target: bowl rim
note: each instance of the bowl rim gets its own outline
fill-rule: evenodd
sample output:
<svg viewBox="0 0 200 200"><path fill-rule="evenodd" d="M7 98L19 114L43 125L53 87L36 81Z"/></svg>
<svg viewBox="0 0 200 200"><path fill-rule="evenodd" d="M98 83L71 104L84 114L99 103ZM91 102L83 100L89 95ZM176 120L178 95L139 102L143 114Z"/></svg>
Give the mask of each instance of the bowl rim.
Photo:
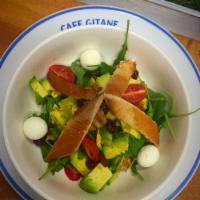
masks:
<svg viewBox="0 0 200 200"><path fill-rule="evenodd" d="M197 68L192 60L190 56L184 48L173 35L167 31L159 25L148 18L141 15L137 13L123 9L111 6L80 6L75 8L67 9L63 10L52 14L38 21L29 27L16 38L11 44L5 52L2 57L0 61L0 68L12 50L20 41L26 35L39 25L50 19L63 14L79 10L92 9L105 9L118 11L134 15L148 22L159 29L169 37L181 50L189 61L200 83L200 75ZM199 152L194 163L193 164L191 169L188 174L184 179L177 189L169 195L166 199L170 199L175 197L181 191L191 178L192 176L195 172L198 167L200 159L200 150ZM4 165L2 159L0 159L0 164L1 170L11 184L15 189L19 193L24 197L29 199L29 195L23 195L27 193L23 191L23 190L16 187L17 183L13 180L9 178L9 174ZM30 199L32 199L31 196Z"/></svg>

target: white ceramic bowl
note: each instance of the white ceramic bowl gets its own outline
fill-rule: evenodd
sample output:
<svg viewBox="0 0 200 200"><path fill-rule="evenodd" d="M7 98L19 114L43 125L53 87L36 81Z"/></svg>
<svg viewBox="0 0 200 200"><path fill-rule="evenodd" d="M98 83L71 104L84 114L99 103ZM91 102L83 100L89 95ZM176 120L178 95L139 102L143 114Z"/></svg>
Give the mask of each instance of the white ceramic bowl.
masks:
<svg viewBox="0 0 200 200"><path fill-rule="evenodd" d="M39 182L38 177L46 170L46 165L42 159L39 148L29 142L24 136L22 127L24 119L29 112L40 110L40 107L35 104L34 97L28 85L29 81L34 74L39 78L44 77L47 71L48 66L54 63L66 64L69 65L85 50L91 48L97 49L103 55L103 59L108 63L112 62L121 46L125 35L125 30L120 27L108 27L95 25L97 26L83 26L70 30L55 34L37 45L31 50L27 51L23 59L16 68L7 85L5 99L2 98L3 105L2 118L2 125L5 143L7 150L12 162L20 175L31 188L38 194L45 199L68 199L72 200L83 199L91 200L106 199L112 200L129 199L169 199L174 197L177 193L177 189L182 184L180 191L189 179L197 166L199 161L199 144L200 138L197 134L198 129L200 128L197 122L200 118L199 114L185 118L174 119L172 123L176 133L176 143L171 138L167 129L161 131L160 152L160 160L154 167L141 171L146 180L142 181L128 173L122 173L118 179L112 184L97 194L89 194L80 189L77 182L72 182L68 180L62 171L54 176L50 176ZM128 51L127 58L132 58L136 60L138 69L141 77L150 87L160 91L164 91L176 97L177 100L175 112L180 113L185 113L197 107L200 97L199 83L197 78L199 74L195 74L194 69L183 59L188 59L186 55L179 51L161 35L157 38L170 53L168 54L149 38L137 33L131 27L128 40ZM132 20L130 24L135 24ZM196 160L197 164L193 164ZM188 178L188 173L191 173Z"/></svg>

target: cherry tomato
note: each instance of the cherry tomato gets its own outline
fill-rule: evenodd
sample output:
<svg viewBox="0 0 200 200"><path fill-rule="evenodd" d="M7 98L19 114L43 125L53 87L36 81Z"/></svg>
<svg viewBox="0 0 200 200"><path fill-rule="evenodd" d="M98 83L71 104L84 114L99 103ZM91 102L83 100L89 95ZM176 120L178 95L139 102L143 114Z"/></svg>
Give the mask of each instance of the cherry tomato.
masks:
<svg viewBox="0 0 200 200"><path fill-rule="evenodd" d="M91 161L96 162L100 159L100 153L95 141L90 137L89 136L85 136L85 137L82 142L81 146L83 150L84 152L85 150L85 152Z"/></svg>
<svg viewBox="0 0 200 200"><path fill-rule="evenodd" d="M68 81L68 82L73 83L75 82L75 78L76 78L74 74L70 68L71 67L68 67L64 65L54 64L56 65L53 65L49 67L49 71L53 71L55 73L59 76L63 78ZM48 74L47 75L48 77Z"/></svg>
<svg viewBox="0 0 200 200"><path fill-rule="evenodd" d="M140 84L134 84L136 83L132 84L129 84L127 89L126 89L125 93L130 92L141 90L145 90L145 89L144 85Z"/></svg>
<svg viewBox="0 0 200 200"><path fill-rule="evenodd" d="M73 167L73 166L69 165L65 167L64 170L67 177L71 180L75 181L80 179L82 175Z"/></svg>
<svg viewBox="0 0 200 200"><path fill-rule="evenodd" d="M122 94L122 98L133 104L138 102L142 100L146 97L147 93L145 89L144 85L140 84L129 84L128 88L127 89L123 95Z"/></svg>

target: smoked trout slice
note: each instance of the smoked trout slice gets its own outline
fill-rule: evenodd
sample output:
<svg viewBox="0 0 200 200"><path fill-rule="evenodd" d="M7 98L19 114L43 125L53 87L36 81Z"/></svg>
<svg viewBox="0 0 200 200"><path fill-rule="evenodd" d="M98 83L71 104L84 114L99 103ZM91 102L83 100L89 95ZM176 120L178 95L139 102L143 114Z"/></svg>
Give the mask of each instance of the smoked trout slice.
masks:
<svg viewBox="0 0 200 200"><path fill-rule="evenodd" d="M79 147L83 139L91 125L100 107L103 100L103 95L102 95L93 99L77 110L72 118L68 121L66 126L61 133L61 134L58 139L53 146L53 147L46 157L47 162L48 161L64 157L65 156L69 155L76 151Z"/></svg>
<svg viewBox="0 0 200 200"><path fill-rule="evenodd" d="M118 65L111 78L106 86L105 91L105 93L110 94L117 95L115 96L120 96L124 93L128 86L128 83L132 75L136 69L136 63L130 60L127 60L123 61Z"/></svg>
<svg viewBox="0 0 200 200"><path fill-rule="evenodd" d="M134 105L119 97L109 94L105 94L105 100L108 106L114 115L119 119L130 126L131 127L137 130L142 134L148 139L156 145L160 144L159 143L159 130L157 124L147 115L137 107Z"/></svg>

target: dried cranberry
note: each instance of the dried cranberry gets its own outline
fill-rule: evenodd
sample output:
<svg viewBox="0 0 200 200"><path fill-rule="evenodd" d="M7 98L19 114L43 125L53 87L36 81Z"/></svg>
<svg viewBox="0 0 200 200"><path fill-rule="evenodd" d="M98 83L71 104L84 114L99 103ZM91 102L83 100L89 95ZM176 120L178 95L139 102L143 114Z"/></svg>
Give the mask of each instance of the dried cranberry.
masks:
<svg viewBox="0 0 200 200"><path fill-rule="evenodd" d="M106 127L110 132L115 134L116 133L119 131L117 126L116 126L115 122L109 119L108 118L106 125Z"/></svg>
<svg viewBox="0 0 200 200"><path fill-rule="evenodd" d="M135 79L137 79L139 75L139 71L137 70L136 69L132 75L132 78Z"/></svg>

